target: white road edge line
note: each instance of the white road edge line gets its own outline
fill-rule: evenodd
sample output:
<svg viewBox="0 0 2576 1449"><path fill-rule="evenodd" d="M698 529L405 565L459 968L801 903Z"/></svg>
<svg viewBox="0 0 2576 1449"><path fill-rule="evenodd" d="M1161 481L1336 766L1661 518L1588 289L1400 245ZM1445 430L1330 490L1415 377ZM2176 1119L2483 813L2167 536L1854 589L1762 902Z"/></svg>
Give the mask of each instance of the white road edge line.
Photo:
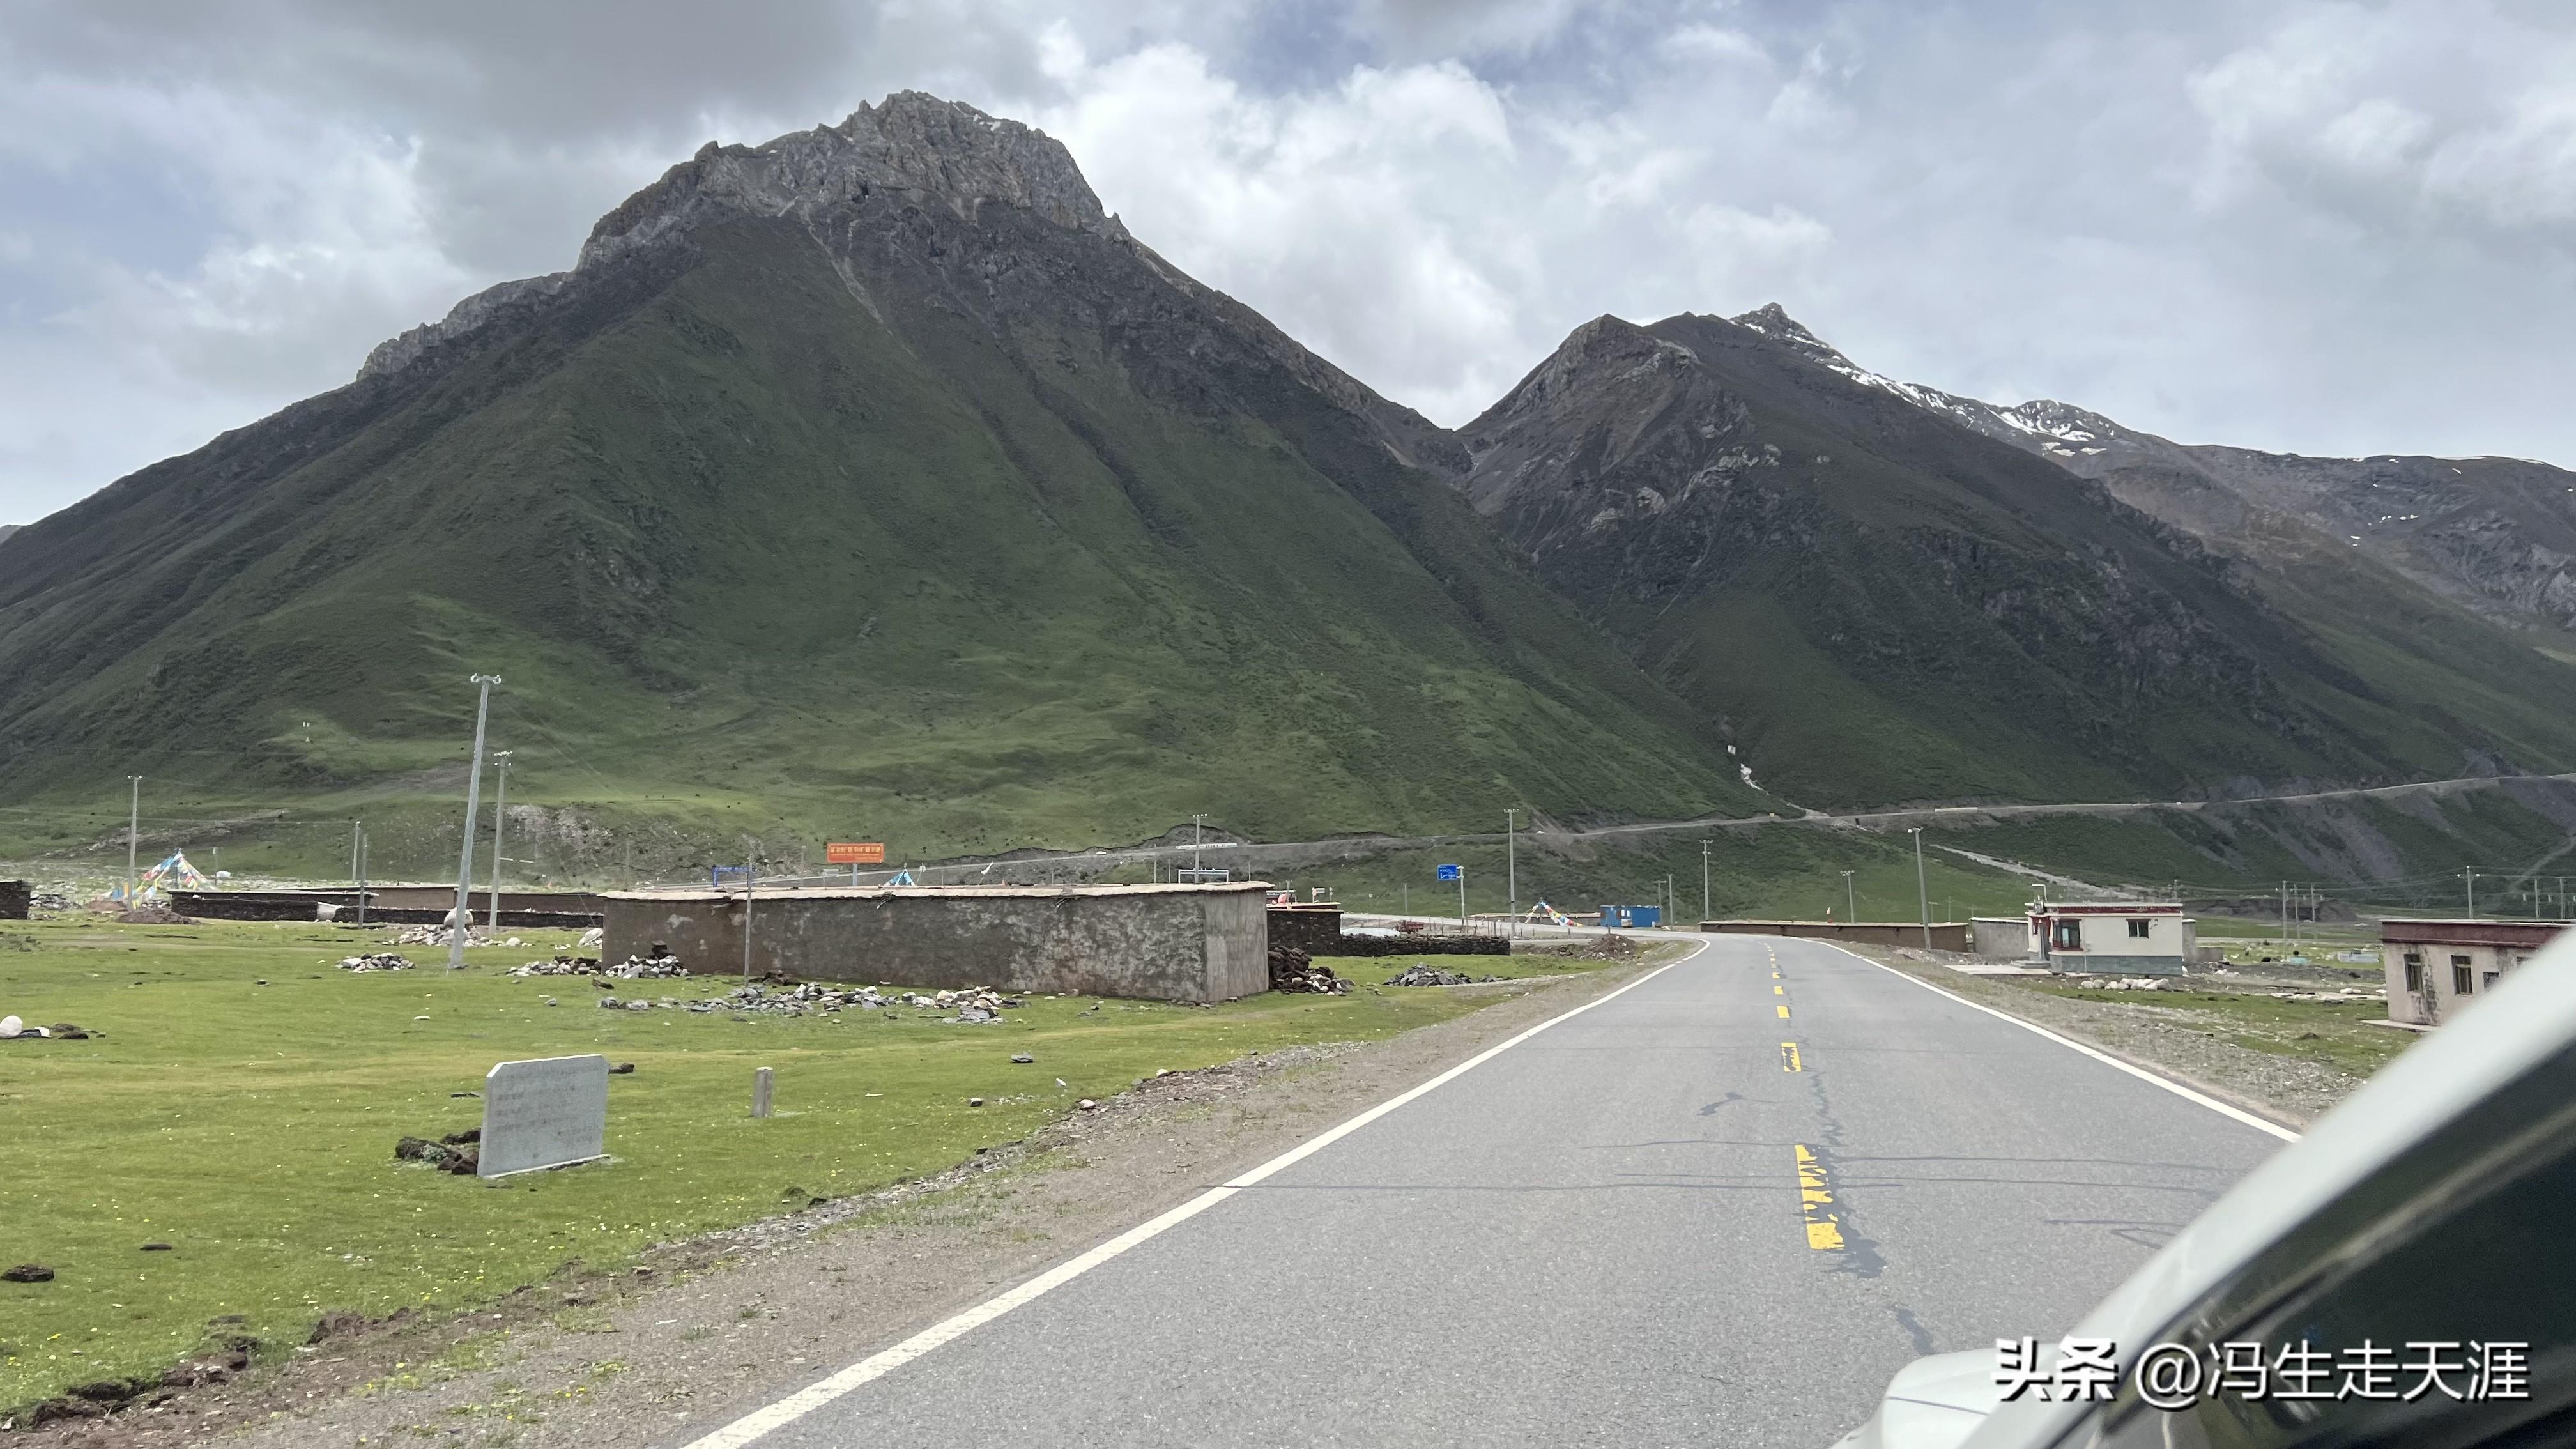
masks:
<svg viewBox="0 0 2576 1449"><path fill-rule="evenodd" d="M1008 1290L777 1401L689 1442L683 1449L738 1449L831 1403L882 1376L1088 1272L1290 1166L1546 1030L1624 994L1706 951L1711 943L1704 939L1694 951L1606 994L1538 1024L1353 1117L1261 1165Z"/></svg>
<svg viewBox="0 0 2576 1449"><path fill-rule="evenodd" d="M1835 942L1819 941L1844 954L1936 994L2029 1031L2286 1142L2299 1141L2299 1133L2100 1050L2003 1011L1980 1004L1900 970L1862 956Z"/></svg>

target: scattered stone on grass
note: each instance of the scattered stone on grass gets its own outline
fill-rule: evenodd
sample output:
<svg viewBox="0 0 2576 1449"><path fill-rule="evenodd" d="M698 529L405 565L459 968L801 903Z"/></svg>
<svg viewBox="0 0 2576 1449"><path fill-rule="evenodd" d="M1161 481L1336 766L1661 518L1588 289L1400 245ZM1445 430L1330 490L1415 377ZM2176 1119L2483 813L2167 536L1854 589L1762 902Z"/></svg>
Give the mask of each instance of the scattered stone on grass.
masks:
<svg viewBox="0 0 2576 1449"><path fill-rule="evenodd" d="M351 972L388 972L414 969L414 964L399 954L384 952L357 955L345 958L337 963L338 969Z"/></svg>
<svg viewBox="0 0 2576 1449"><path fill-rule="evenodd" d="M51 1266L35 1263L23 1263L0 1271L0 1281L31 1283L52 1281L56 1274Z"/></svg>
<svg viewBox="0 0 2576 1449"><path fill-rule="evenodd" d="M62 1022L47 1026L28 1024L15 1015L0 1017L0 1040L32 1041L37 1040L84 1040L103 1033L96 1033L72 1023Z"/></svg>
<svg viewBox="0 0 2576 1449"><path fill-rule="evenodd" d="M1419 962L1385 982L1390 987L1415 987L1448 986L1498 981L1504 979L1496 976L1474 976L1461 972L1445 970Z"/></svg>
<svg viewBox="0 0 2576 1449"><path fill-rule="evenodd" d="M1348 994L1350 983L1338 978L1330 968L1314 964L1310 953L1292 947L1272 945L1267 954L1271 990L1285 993Z"/></svg>
<svg viewBox="0 0 2576 1449"><path fill-rule="evenodd" d="M628 1010L678 1009L700 1014L720 1012L801 1015L812 1013L835 1014L846 1008L864 1011L888 1011L896 1006L951 1013L943 1019L949 1024L999 1024L1003 1010L1020 1008L1022 1001L979 986L930 994L915 992L884 993L877 987L839 988L812 981L794 985L750 984L737 987L720 997L686 1000L670 997L651 1000L602 996L597 1003L601 1009Z"/></svg>

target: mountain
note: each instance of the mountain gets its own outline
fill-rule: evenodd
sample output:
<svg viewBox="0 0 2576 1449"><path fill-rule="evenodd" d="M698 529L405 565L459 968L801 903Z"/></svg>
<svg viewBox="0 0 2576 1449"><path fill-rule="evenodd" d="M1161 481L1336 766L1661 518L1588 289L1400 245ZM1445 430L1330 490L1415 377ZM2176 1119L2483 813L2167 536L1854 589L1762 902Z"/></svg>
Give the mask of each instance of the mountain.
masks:
<svg viewBox="0 0 2576 1449"><path fill-rule="evenodd" d="M2307 549L2356 550L2426 590L2500 624L2555 633L2576 628L2576 473L2531 460L2387 455L2359 458L2310 457L2223 446L2178 444L2054 399L2002 405L1896 380L1861 367L1774 308L1739 319L1819 365L1860 384L1891 393L2107 486L2113 496L2200 539L2215 549L2261 567L2288 537ZM2561 657L2576 655L2576 642L2543 641Z"/></svg>
<svg viewBox="0 0 2576 1449"><path fill-rule="evenodd" d="M2181 445L2060 403L2039 400L2010 408L1942 395L1944 405L1981 432L2043 455L2074 474L2101 480L2116 497L2225 549L2228 540L2282 533L2315 535L2330 546L2355 549L2438 596L2498 623L2552 635L2576 629L2576 472L2524 459L2382 455L2360 458L2311 457L2220 446ZM2564 657L2576 653L2568 640L2546 644Z"/></svg>
<svg viewBox="0 0 2576 1449"><path fill-rule="evenodd" d="M1689 709L1583 624L1443 481L1467 461L1454 438L1312 355L1239 303L1185 276L1106 214L1059 142L965 106L911 93L760 147L710 145L600 220L569 271L500 285L378 348L351 383L139 472L0 543L0 797L85 802L137 771L171 789L381 816L415 797L451 811L479 671L501 674L493 740L519 752L511 799L629 828L893 839L898 854L1137 839L1204 812L1212 824L1269 837L1486 824L1513 804L1578 819L1746 810L1757 803Z"/></svg>
<svg viewBox="0 0 2576 1449"><path fill-rule="evenodd" d="M10 535L18 531L21 525L0 525L0 542L5 542Z"/></svg>
<svg viewBox="0 0 2576 1449"><path fill-rule="evenodd" d="M1473 461L1464 486L1475 506L1647 669L1712 718L1768 787L1809 805L1940 799L2166 797L2236 792L2258 781L2365 782L2576 762L2576 672L2347 548L2263 573L2097 482L1962 415L1959 400L1866 373L1774 306L1730 320L1686 314L1641 327L1609 316L1587 323L1463 433Z"/></svg>

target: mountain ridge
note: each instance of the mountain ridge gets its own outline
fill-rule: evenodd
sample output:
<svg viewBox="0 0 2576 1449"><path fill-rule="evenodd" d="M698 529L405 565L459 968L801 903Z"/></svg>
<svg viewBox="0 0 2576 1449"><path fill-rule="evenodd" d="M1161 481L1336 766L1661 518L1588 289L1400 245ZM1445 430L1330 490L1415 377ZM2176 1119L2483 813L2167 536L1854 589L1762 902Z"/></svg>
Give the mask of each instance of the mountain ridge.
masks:
<svg viewBox="0 0 2576 1449"><path fill-rule="evenodd" d="M617 804L674 779L710 785L672 809L700 823L783 808L814 831L851 816L952 852L1147 836L1201 811L1236 830L1299 835L1454 822L1520 803L1576 819L1759 807L1677 703L1588 632L1414 455L1444 437L1110 226L1086 191L1008 172L1062 149L961 106L897 96L879 110L996 150L993 166L940 169L958 205L875 184L866 148L831 128L691 159L609 215L574 269L479 294L451 326L418 332L351 382L121 481L9 541L0 608L0 790L24 799L143 762L165 774L182 739L201 779L364 796L454 754L454 679L499 671L523 717L516 797ZM769 187L767 167L814 189Z"/></svg>

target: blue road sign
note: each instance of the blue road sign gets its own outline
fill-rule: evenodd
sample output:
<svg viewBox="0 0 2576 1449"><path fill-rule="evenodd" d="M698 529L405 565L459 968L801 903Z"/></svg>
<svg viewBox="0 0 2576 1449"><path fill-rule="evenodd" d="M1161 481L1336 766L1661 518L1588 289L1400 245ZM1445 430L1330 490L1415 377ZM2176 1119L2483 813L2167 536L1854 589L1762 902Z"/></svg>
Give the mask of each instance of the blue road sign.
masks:
<svg viewBox="0 0 2576 1449"><path fill-rule="evenodd" d="M1437 866L1437 878L1442 881L1454 881L1461 878L1462 870L1458 864L1442 864Z"/></svg>

